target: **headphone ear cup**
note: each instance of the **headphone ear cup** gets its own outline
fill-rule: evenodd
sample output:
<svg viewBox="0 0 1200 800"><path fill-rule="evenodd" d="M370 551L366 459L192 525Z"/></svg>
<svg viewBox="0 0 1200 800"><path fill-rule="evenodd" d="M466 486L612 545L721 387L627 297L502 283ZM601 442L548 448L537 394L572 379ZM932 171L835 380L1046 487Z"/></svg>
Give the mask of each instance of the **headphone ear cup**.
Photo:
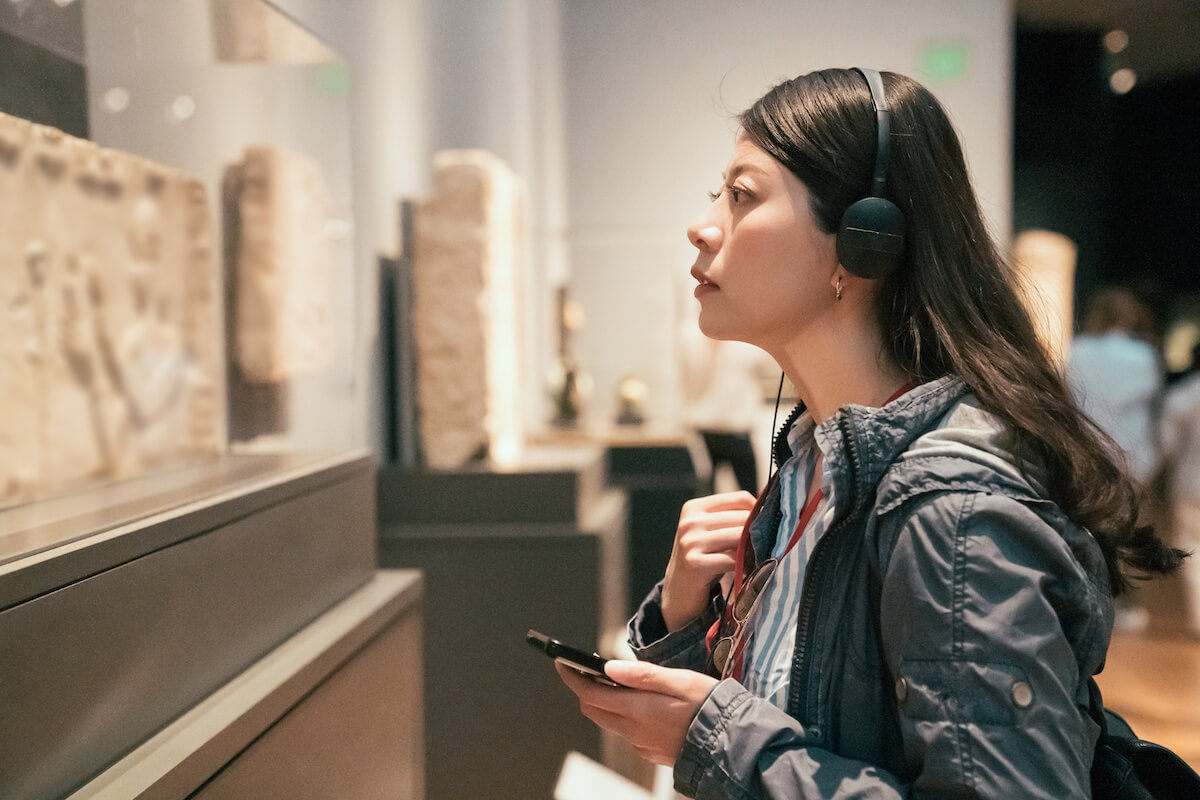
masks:
<svg viewBox="0 0 1200 800"><path fill-rule="evenodd" d="M847 270L859 277L870 279L881 278L898 268L904 253L905 229L903 214L895 204L883 197L867 197L850 205L843 214L836 242L836 250L839 261Z"/></svg>

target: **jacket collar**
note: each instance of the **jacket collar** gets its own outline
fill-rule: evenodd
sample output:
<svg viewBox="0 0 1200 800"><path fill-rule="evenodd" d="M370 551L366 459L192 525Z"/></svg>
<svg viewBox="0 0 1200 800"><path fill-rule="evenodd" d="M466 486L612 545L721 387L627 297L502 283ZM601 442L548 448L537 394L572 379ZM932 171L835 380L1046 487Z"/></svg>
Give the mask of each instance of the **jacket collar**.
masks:
<svg viewBox="0 0 1200 800"><path fill-rule="evenodd" d="M817 427L815 435L826 440L826 452L839 455L829 459L834 491L839 506L848 510L869 501L885 472L916 438L929 429L956 403L969 393L965 385L958 377L948 376L922 384L882 407L869 407L851 404L843 407ZM799 403L776 434L773 450L777 463L781 463L791 454L786 435L805 407Z"/></svg>

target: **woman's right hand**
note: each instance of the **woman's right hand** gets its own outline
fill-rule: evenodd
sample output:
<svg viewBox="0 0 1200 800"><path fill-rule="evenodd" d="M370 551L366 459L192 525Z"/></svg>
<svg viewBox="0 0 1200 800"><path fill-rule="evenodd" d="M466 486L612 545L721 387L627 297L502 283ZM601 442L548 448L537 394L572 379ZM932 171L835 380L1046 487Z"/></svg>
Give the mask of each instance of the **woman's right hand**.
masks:
<svg viewBox="0 0 1200 800"><path fill-rule="evenodd" d="M662 593L662 615L669 631L678 630L703 613L709 603L711 586L734 568L738 543L745 523L756 502L755 497L746 491L711 495L691 500L683 505L672 552L665 576Z"/></svg>

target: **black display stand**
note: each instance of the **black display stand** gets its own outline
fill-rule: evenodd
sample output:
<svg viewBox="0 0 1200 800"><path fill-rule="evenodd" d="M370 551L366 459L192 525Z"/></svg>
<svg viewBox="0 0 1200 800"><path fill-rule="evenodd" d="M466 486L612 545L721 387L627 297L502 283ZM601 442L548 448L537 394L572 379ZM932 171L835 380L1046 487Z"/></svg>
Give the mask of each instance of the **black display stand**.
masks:
<svg viewBox="0 0 1200 800"><path fill-rule="evenodd" d="M662 579L671 554L682 507L688 500L712 492L698 477L689 449L681 442L648 440L640 441L632 436L610 442L607 452L610 483L627 491L630 505L628 610L632 615L651 589Z"/></svg>
<svg viewBox="0 0 1200 800"><path fill-rule="evenodd" d="M442 473L385 467L378 475L380 565L421 569L426 593L425 659L427 764L427 796L432 800L486 797L490 800L523 800L552 797L559 770L569 750L604 761L600 731L579 713L577 701L561 683L549 660L524 643L530 627L583 646L600 648L621 635L625 626L627 502L623 492L608 488L603 449L596 447L537 450L522 467L502 471L486 466Z"/></svg>
<svg viewBox="0 0 1200 800"><path fill-rule="evenodd" d="M409 790L404 796L421 797L420 576L375 570L374 465L364 454L337 456L231 456L0 512L0 739L0 797L29 798L362 797L365 783ZM307 771L280 769L286 763L309 764ZM356 706L374 709L374 715L353 716Z"/></svg>

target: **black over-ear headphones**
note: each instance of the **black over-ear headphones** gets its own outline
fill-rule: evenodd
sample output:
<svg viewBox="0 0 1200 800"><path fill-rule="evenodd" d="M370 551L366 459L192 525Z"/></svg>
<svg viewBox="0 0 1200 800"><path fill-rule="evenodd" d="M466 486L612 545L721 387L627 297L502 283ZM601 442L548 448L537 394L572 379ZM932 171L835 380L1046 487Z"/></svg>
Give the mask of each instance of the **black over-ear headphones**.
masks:
<svg viewBox="0 0 1200 800"><path fill-rule="evenodd" d="M889 166L890 113L887 107L882 78L878 71L862 68L853 68L865 78L870 89L877 120L877 144L871 195L850 205L843 214L836 242L836 252L840 263L854 275L870 279L881 278L899 266L904 250L905 224L902 212L895 204L883 197Z"/></svg>

